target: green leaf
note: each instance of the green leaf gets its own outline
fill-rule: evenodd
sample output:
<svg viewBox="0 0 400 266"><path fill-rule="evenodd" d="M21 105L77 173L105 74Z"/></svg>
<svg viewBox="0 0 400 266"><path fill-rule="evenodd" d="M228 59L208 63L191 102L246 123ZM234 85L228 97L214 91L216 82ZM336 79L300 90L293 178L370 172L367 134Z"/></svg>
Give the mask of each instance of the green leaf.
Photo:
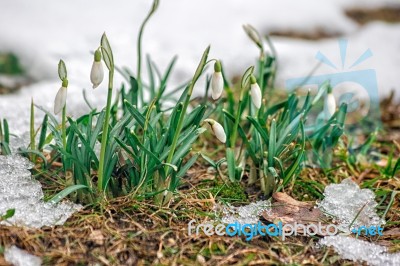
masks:
<svg viewBox="0 0 400 266"><path fill-rule="evenodd" d="M236 178L236 169L235 156L234 152L231 148L227 148L226 150L226 154L228 167L228 171L229 179L233 182L237 181Z"/></svg>
<svg viewBox="0 0 400 266"><path fill-rule="evenodd" d="M209 157L206 155L202 153L201 154L202 158L209 163L212 167L217 168L217 163Z"/></svg>
<svg viewBox="0 0 400 266"><path fill-rule="evenodd" d="M172 163L176 165L179 159L181 159L187 154L194 142L198 137L201 134L207 130L204 128L198 128L186 138L185 139L182 144L176 151L174 154L173 158Z"/></svg>
<svg viewBox="0 0 400 266"><path fill-rule="evenodd" d="M58 66L58 74L61 81L62 81L67 78L67 71L66 66L63 60L60 60Z"/></svg>
<svg viewBox="0 0 400 266"><path fill-rule="evenodd" d="M268 166L271 167L273 166L274 159L276 152L276 121L277 120L273 119L271 125L269 140L268 151Z"/></svg>
<svg viewBox="0 0 400 266"><path fill-rule="evenodd" d="M284 143L287 138L288 136L289 138L289 134L293 133L292 131L298 127L302 117L303 117L303 113L300 113L295 117L285 129L283 133L282 133L276 146L278 151Z"/></svg>
<svg viewBox="0 0 400 266"><path fill-rule="evenodd" d="M283 186L286 186L291 179L295 173L299 168L303 158L305 147L305 135L303 122L301 122L300 125L302 137L301 138L302 141L301 145L301 149L297 157L295 162L293 163L285 173L284 181L283 182Z"/></svg>
<svg viewBox="0 0 400 266"><path fill-rule="evenodd" d="M152 158L159 164L161 164L162 163L158 157L142 144L136 135L132 132L131 131L131 136L135 142L137 146L138 146L147 154Z"/></svg>
<svg viewBox="0 0 400 266"><path fill-rule="evenodd" d="M104 32L101 38L101 48L103 56L103 59L108 69L111 71L114 69L114 62L112 50L107 37L105 33Z"/></svg>
<svg viewBox="0 0 400 266"><path fill-rule="evenodd" d="M88 153L92 155L92 159L94 160L96 165L100 164L99 163L96 154L90 144L88 140L86 139L85 138L82 133L78 128L75 122L69 117L66 119L68 119L70 126L71 130L73 130L76 136L78 136L82 143L86 149L86 153Z"/></svg>
<svg viewBox="0 0 400 266"><path fill-rule="evenodd" d="M328 88L330 85L330 81L325 81L319 88L317 94L314 98L311 104L311 105L315 105L323 95L328 89Z"/></svg>
<svg viewBox="0 0 400 266"><path fill-rule="evenodd" d="M280 178L283 179L284 179L284 171L285 173L282 161L278 158L276 157L274 157L275 162L276 161L280 171Z"/></svg>
<svg viewBox="0 0 400 266"><path fill-rule="evenodd" d="M267 131L265 128L263 128L257 120L250 116L247 117L247 118L255 128L262 138L265 143L268 143L269 141L269 139Z"/></svg>
<svg viewBox="0 0 400 266"><path fill-rule="evenodd" d="M41 127L40 138L39 136L38 150L42 150L46 142L46 138L48 122L48 116L47 113L44 117Z"/></svg>
<svg viewBox="0 0 400 266"><path fill-rule="evenodd" d="M400 158L399 158L396 163L393 169L392 175L392 179L394 177L396 173L400 168Z"/></svg>
<svg viewBox="0 0 400 266"><path fill-rule="evenodd" d="M337 115L337 120L340 126L343 127L345 121L347 110L347 105L346 103L342 103L342 104L339 109Z"/></svg>
<svg viewBox="0 0 400 266"><path fill-rule="evenodd" d="M197 153L188 160L186 164L182 167L181 168L177 174L176 177L179 178L183 177L187 172L193 165L197 160L199 156L199 153Z"/></svg>
<svg viewBox="0 0 400 266"><path fill-rule="evenodd" d="M165 91L167 82L169 78L173 68L177 60L177 58L175 55L168 66L166 71L160 82L160 86L159 91L157 97L157 99L161 99L161 98ZM185 85L186 87L186 84Z"/></svg>
<svg viewBox="0 0 400 266"><path fill-rule="evenodd" d="M256 156L256 155L252 146L251 146L243 129L239 123L238 128L238 132L244 144L247 146L248 150L247 152L248 152L250 156L253 160L255 162L257 161ZM235 121L235 117L226 110L224 109L222 110L224 114L225 120L229 119L233 124ZM230 136L231 135L227 134L227 138L229 141ZM228 128L227 125L226 128Z"/></svg>
<svg viewBox="0 0 400 266"><path fill-rule="evenodd" d="M3 119L4 135L4 142L8 144L10 143L10 139L9 136L10 136L8 123L6 119Z"/></svg>
<svg viewBox="0 0 400 266"><path fill-rule="evenodd" d="M57 194L52 198L49 201L50 203L55 204L59 202L67 196L73 192L74 192L80 189L88 189L88 187L84 185L79 184L77 185L70 186L66 188Z"/></svg>
<svg viewBox="0 0 400 266"><path fill-rule="evenodd" d="M8 209L4 215L0 215L0 221L3 221L8 219L14 216L15 212L15 209Z"/></svg>

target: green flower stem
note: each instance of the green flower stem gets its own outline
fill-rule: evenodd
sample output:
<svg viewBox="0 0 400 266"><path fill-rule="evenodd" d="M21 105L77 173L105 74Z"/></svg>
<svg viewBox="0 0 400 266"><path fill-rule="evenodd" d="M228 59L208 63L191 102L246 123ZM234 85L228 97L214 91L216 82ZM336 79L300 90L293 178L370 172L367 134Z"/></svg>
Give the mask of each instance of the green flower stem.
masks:
<svg viewBox="0 0 400 266"><path fill-rule="evenodd" d="M143 105L144 99L144 94L142 88L141 72L142 60L142 38L145 26L150 19L152 15L153 15L157 8L159 3L159 0L154 0L153 3L152 7L150 11L141 25L139 32L137 43L137 79L139 91L138 92L140 95L142 103Z"/></svg>
<svg viewBox="0 0 400 266"><path fill-rule="evenodd" d="M109 121L110 117L111 103L112 98L113 80L113 74L114 76L113 70L109 70L109 81L108 92L106 110L102 136L101 145L100 157L98 175L98 189L99 191L103 191L103 185L104 165L105 155L108 137Z"/></svg>
<svg viewBox="0 0 400 266"><path fill-rule="evenodd" d="M265 91L264 84L264 67L266 58L263 52L260 53L259 64L259 78L258 83L262 93L262 97L263 96Z"/></svg>
<svg viewBox="0 0 400 266"><path fill-rule="evenodd" d="M66 104L65 104L62 110L62 136L63 146L65 150L66 148L67 139L66 136Z"/></svg>
<svg viewBox="0 0 400 266"><path fill-rule="evenodd" d="M234 149L235 147L237 137L237 133L239 125L239 123L241 116L241 108L243 100L244 88L241 88L240 95L239 103L238 104L238 108L235 120L234 126L232 130L231 144L231 148Z"/></svg>
<svg viewBox="0 0 400 266"><path fill-rule="evenodd" d="M194 86L196 82L200 76L204 68L207 63L207 59L210 48L210 46L208 46L204 52L200 63L197 69L191 82L190 81L188 92L185 99L182 111L179 118L178 123L173 140L171 146L167 159L165 167L165 172L167 173L169 166L170 168L169 164L171 164L176 147L183 125L184 119L186 115L186 113L194 87Z"/></svg>

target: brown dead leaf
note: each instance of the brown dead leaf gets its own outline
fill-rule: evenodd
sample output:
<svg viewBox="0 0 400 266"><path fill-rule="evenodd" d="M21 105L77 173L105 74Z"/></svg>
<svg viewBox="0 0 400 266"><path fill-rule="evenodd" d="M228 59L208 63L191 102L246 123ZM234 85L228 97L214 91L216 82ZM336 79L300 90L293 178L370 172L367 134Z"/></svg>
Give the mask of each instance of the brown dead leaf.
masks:
<svg viewBox="0 0 400 266"><path fill-rule="evenodd" d="M313 224L317 225L321 222L322 234L319 232L314 232L320 235L325 235L327 225L324 221L324 216L318 208L315 208L315 202L301 202L296 200L284 193L278 192L271 195L274 200L272 206L271 213L264 213L263 216L266 220L276 224L279 220L284 224L301 224L308 225ZM301 228L299 228L298 232L301 233L303 232Z"/></svg>

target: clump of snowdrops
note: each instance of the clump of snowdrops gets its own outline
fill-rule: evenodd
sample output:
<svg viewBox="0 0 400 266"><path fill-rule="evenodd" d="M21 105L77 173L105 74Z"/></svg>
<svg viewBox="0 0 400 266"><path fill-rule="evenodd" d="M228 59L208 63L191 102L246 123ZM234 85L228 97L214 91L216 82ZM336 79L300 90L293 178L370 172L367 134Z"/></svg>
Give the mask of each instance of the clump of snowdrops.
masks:
<svg viewBox="0 0 400 266"><path fill-rule="evenodd" d="M69 186L52 200L57 201L73 192L77 201L89 203L109 197L128 195L144 198L151 198L159 204L167 204L179 187L187 172L201 156L221 173L221 178L228 182L240 182L245 171L249 173L249 184L260 182L263 193L269 197L274 191L281 190L298 175L306 159L306 143L311 144L315 155L327 147L334 146L343 131L345 105L337 109L328 83L323 84L315 96L308 93L303 104L295 94L289 95L286 100L276 103L268 100L273 92L277 67L275 51L270 40L266 39L270 52L266 50L264 40L252 26L244 25L245 32L261 51L256 66L249 66L244 72L240 84L231 85L225 76L222 61L208 58L210 47L206 48L190 81L167 93L167 84L177 58L172 60L162 75L150 57L146 58L148 77L145 83L142 76L143 59L142 52L142 38L145 25L157 9L159 1L155 0L148 15L140 28L137 44L137 62L136 75L124 70L119 71L127 81L119 90L115 88L113 79L116 71L112 48L106 34L102 35L99 45L94 52L90 79L93 88L100 90L105 89L102 85L107 80L107 103L103 110L92 109L89 113L75 119L68 115L68 77L66 64L60 59L58 70L61 85L55 97L54 114L40 107L46 113L39 131L34 129L34 105L31 106L31 141L29 150L25 150L35 162L40 162L44 170L53 171L52 164L58 161L62 165L56 174ZM206 154L193 151L194 144L207 129L213 133L221 145L225 145L226 158L211 158ZM213 71L206 83L206 94L211 87L211 99L206 96L202 104L190 107L195 83L206 73L211 73L205 67L213 63ZM309 112L325 94L325 118L306 133L305 125ZM0 147L2 152L8 153L8 128L5 120L3 130L0 123ZM176 101L172 108L166 107L166 99ZM225 161L227 165L226 172L221 167ZM61 124L56 116L61 114ZM95 149L100 145L100 153ZM179 91L180 97L174 97Z"/></svg>

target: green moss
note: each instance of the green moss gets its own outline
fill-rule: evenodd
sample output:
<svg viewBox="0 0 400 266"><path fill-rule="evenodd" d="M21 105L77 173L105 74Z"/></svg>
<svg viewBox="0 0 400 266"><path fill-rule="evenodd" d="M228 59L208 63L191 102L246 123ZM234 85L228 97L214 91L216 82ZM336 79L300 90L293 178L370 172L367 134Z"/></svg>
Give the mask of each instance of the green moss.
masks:
<svg viewBox="0 0 400 266"><path fill-rule="evenodd" d="M247 196L245 193L243 188L240 183L227 183L229 184L221 183L215 183L213 187L211 189L211 193L216 197L223 200L228 201L238 201L243 202L247 200Z"/></svg>

